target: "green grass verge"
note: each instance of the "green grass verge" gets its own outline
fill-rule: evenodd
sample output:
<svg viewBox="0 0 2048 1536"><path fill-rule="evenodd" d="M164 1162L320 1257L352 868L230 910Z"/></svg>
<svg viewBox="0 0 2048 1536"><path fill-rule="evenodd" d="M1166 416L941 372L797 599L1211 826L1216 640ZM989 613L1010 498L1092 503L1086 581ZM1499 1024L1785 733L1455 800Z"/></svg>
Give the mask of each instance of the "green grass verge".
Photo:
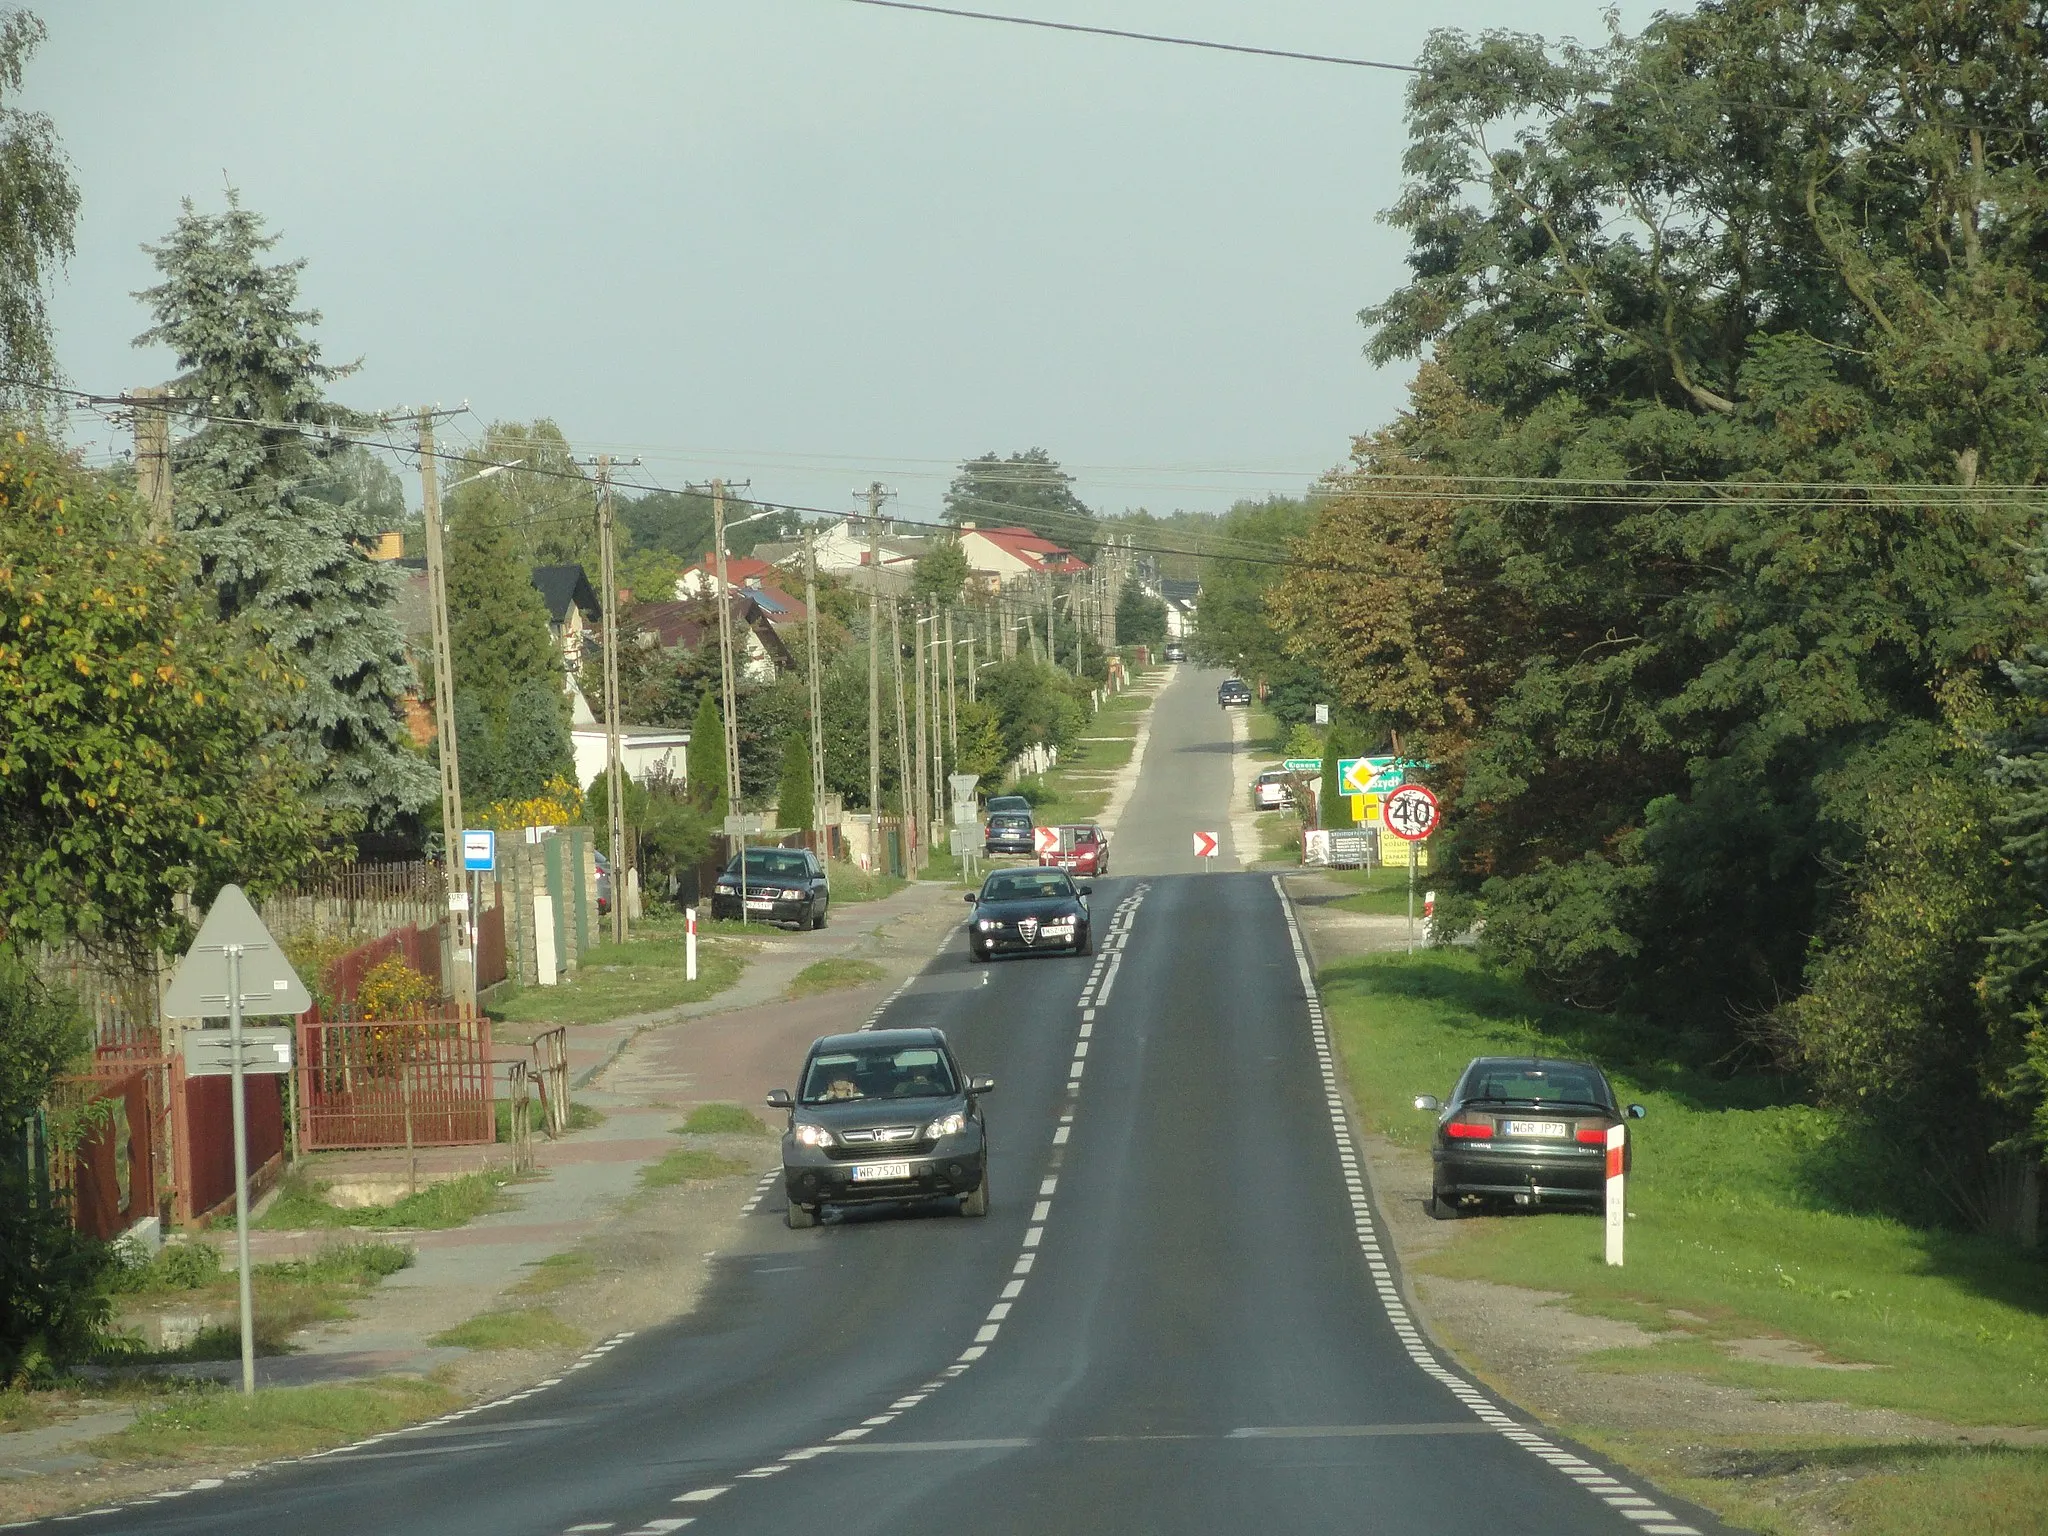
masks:
<svg viewBox="0 0 2048 1536"><path fill-rule="evenodd" d="M461 1226L480 1215L505 1208L510 1203L504 1189L509 1180L496 1174L469 1174L428 1186L389 1205L341 1207L325 1199L325 1186L302 1174L286 1180L277 1200L256 1225L269 1230L298 1230L336 1227L437 1229Z"/></svg>
<svg viewBox="0 0 2048 1536"><path fill-rule="evenodd" d="M756 1113L742 1105L727 1103L708 1103L693 1108L682 1126L676 1129L678 1134L766 1136L771 1133L769 1128Z"/></svg>
<svg viewBox="0 0 2048 1536"><path fill-rule="evenodd" d="M835 990L865 986L882 979L886 973L882 967L869 961L839 957L818 961L806 967L791 980L787 990L790 997L801 998Z"/></svg>
<svg viewBox="0 0 2048 1536"><path fill-rule="evenodd" d="M431 1337L428 1342L436 1345L480 1350L543 1349L574 1346L585 1341L586 1335L562 1321L544 1307L489 1311Z"/></svg>
<svg viewBox="0 0 2048 1536"><path fill-rule="evenodd" d="M546 1295L559 1291L593 1276L597 1271L596 1263L589 1254L579 1248L551 1255L528 1266L528 1273L508 1289L510 1293L520 1295Z"/></svg>
<svg viewBox="0 0 2048 1536"><path fill-rule="evenodd" d="M1564 1214L1466 1219L1452 1244L1419 1263L1420 1271L1565 1293L1577 1309L1631 1319L1664 1335L1656 1345L1605 1352L1590 1362L1596 1369L1676 1371L1758 1390L1773 1398L1831 1400L1916 1413L1961 1424L2048 1425L2048 1267L1988 1238L1911 1226L1869 1211L1887 1184L1911 1177L1883 1147L1860 1141L1835 1117L1788 1100L1765 1081L1719 1082L1658 1057L1655 1040L1606 1017L1547 1008L1459 951L1354 960L1325 972L1324 997L1366 1123L1408 1147L1426 1147L1433 1121L1409 1106L1415 1092L1445 1093L1470 1056L1492 1052L1541 1052L1601 1059L1624 1097L1645 1103L1650 1115L1636 1130L1626 1268L1604 1266L1599 1218ZM1764 1363L1729 1353L1725 1340L1778 1337L1802 1342L1830 1361L1875 1366L1854 1372Z"/></svg>
<svg viewBox="0 0 2048 1536"><path fill-rule="evenodd" d="M690 1181L714 1180L754 1172L753 1166L746 1162L698 1148L678 1148L641 1170L639 1177L642 1188L653 1189L672 1187Z"/></svg>
<svg viewBox="0 0 2048 1536"><path fill-rule="evenodd" d="M832 861L826 866L831 899L834 904L863 902L885 898L904 888L908 882L902 877L881 872L867 871L850 862Z"/></svg>
<svg viewBox="0 0 2048 1536"><path fill-rule="evenodd" d="M239 1324L225 1321L202 1328L190 1342L164 1350L146 1344L141 1326L153 1312L226 1315L236 1312L238 1299L233 1276L221 1268L218 1251L208 1244L190 1243L167 1248L148 1264L125 1273L117 1295L121 1303L114 1326L103 1335L96 1355L103 1362L129 1365L173 1363L234 1358L240 1349ZM349 1304L370 1292L384 1278L409 1266L414 1258L407 1249L381 1241L331 1244L309 1259L256 1265L251 1273L255 1344L259 1354L286 1353L294 1334L313 1323L349 1317Z"/></svg>
<svg viewBox="0 0 2048 1536"><path fill-rule="evenodd" d="M1259 837L1259 862L1276 862L1299 866L1301 857L1301 819L1292 809L1258 813L1255 820Z"/></svg>
<svg viewBox="0 0 2048 1536"><path fill-rule="evenodd" d="M511 1025L597 1024L702 1000L730 988L744 970L746 948L717 941L708 924L700 930L698 979L686 981L686 941L682 923L674 918L648 923L624 945L598 944L584 953L576 978L551 987L513 987L504 989L488 1008L492 1017Z"/></svg>
<svg viewBox="0 0 2048 1536"><path fill-rule="evenodd" d="M571 1132L598 1127L605 1123L605 1115L591 1105L571 1099L567 1128ZM501 1144L510 1142L511 1137L511 1103L505 1099L496 1102L496 1141ZM544 1110L537 1095L531 1099L530 1120L531 1128L536 1135L542 1134Z"/></svg>
<svg viewBox="0 0 2048 1536"><path fill-rule="evenodd" d="M1325 870L1321 872L1325 877L1355 888L1356 894L1340 898L1328 904L1329 909L1366 914L1404 916L1408 913L1409 875L1407 867L1346 870ZM1419 925L1423 915L1423 893L1428 887L1428 870L1417 870L1414 910Z"/></svg>
<svg viewBox="0 0 2048 1536"><path fill-rule="evenodd" d="M460 1399L446 1388L424 1380L382 1378L358 1384L266 1389L250 1396L212 1386L180 1392L174 1400L143 1412L126 1430L90 1443L85 1449L103 1459L172 1462L215 1458L225 1454L272 1456L301 1453L400 1428L440 1414L458 1405Z"/></svg>
<svg viewBox="0 0 2048 1536"><path fill-rule="evenodd" d="M0 1390L0 1434L18 1432L42 1427L53 1420L44 1394L9 1388Z"/></svg>

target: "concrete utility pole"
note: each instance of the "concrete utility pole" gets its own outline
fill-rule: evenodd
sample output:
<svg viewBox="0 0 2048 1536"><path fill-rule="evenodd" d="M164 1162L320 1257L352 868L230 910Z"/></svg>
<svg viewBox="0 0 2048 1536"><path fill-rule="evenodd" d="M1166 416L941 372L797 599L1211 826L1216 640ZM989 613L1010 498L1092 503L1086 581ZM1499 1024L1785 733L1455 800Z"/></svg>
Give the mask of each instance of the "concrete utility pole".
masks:
<svg viewBox="0 0 2048 1536"><path fill-rule="evenodd" d="M901 647L899 604L892 596L889 605L895 712L898 744L900 798L904 833L905 872L910 875L917 867L917 814L912 804L912 778Z"/></svg>
<svg viewBox="0 0 2048 1536"><path fill-rule="evenodd" d="M1070 579L1070 614L1076 631L1075 674L1077 678L1083 676L1085 627L1081 599L1081 586L1079 574L1075 572Z"/></svg>
<svg viewBox="0 0 2048 1536"><path fill-rule="evenodd" d="M169 414L161 405L142 403L159 401L169 396L168 387L135 389L129 398L136 402L133 419L134 453L139 496L147 508L149 532L156 538L167 538L174 532L171 467L169 449Z"/></svg>
<svg viewBox="0 0 2048 1536"><path fill-rule="evenodd" d="M433 411L423 407L418 414L418 445L421 469L430 616L435 659L435 710L439 750L444 838L444 867L451 931L452 974L449 989L461 1013L472 1014L477 1004L469 900L463 854L464 825L455 716L455 686L446 592Z"/></svg>
<svg viewBox="0 0 2048 1536"><path fill-rule="evenodd" d="M976 648L976 636L971 632L965 642L967 653L966 667L967 673L967 693L969 703L978 702L978 669L975 662ZM956 761L958 753L956 738L955 747Z"/></svg>
<svg viewBox="0 0 2048 1536"><path fill-rule="evenodd" d="M807 616L808 679L811 763L813 782L813 821L822 832L826 789L824 748L822 728L821 680L817 611L815 545L813 531L804 532L805 566L805 600Z"/></svg>
<svg viewBox="0 0 2048 1536"><path fill-rule="evenodd" d="M721 692L725 756L728 787L726 815L737 815L740 787L733 641L725 543L724 481L714 478L712 484L714 523L716 593L719 627L721 666Z"/></svg>
<svg viewBox="0 0 2048 1536"><path fill-rule="evenodd" d="M608 855L610 863L610 922L612 942L623 943L627 936L626 913L627 874L620 731L619 641L617 619L618 586L615 565L615 543L609 455L598 456L598 517L602 590L602 630L608 822Z"/></svg>
<svg viewBox="0 0 2048 1536"><path fill-rule="evenodd" d="M868 572L870 591L869 616L869 778L870 800L869 829L869 858L878 872L882 867L879 837L880 801L880 679L879 662L880 604L879 575L880 566L879 513L883 492L879 482L872 482L867 492L869 541Z"/></svg>
<svg viewBox="0 0 2048 1536"><path fill-rule="evenodd" d="M949 605L945 614L946 676L949 758L957 770L959 758L957 708L957 683L955 643L953 625L953 609Z"/></svg>
<svg viewBox="0 0 2048 1536"><path fill-rule="evenodd" d="M916 603L913 607L914 680L916 689L915 730L916 763L914 773L916 802L920 819L927 829L931 826L931 792L934 786L929 775L929 754L927 729L925 639L924 631L927 618L916 615Z"/></svg>
<svg viewBox="0 0 2048 1536"><path fill-rule="evenodd" d="M935 852L940 828L946 821L946 795L943 679L940 651L941 639L941 615L935 610L931 617L929 698L931 707L931 815L929 823Z"/></svg>

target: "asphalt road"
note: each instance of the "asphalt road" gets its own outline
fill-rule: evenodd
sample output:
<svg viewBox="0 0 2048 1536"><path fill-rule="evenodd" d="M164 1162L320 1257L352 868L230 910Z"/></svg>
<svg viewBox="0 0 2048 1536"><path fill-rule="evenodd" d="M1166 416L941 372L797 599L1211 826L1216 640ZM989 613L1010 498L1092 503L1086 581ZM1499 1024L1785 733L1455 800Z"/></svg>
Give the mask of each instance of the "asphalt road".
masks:
<svg viewBox="0 0 2048 1536"><path fill-rule="evenodd" d="M1185 873L1196 818L1222 826L1229 760L1210 675L1186 674L1161 701L1142 787L1094 899L1100 956L970 965L958 933L881 1021L945 1027L970 1072L991 1074L992 1212L985 1221L944 1213L863 1215L793 1234L782 1227L779 1191L763 1200L696 1313L625 1341L538 1393L379 1442L81 1525L169 1533L648 1533L1144 1533L1441 1532L1452 1529L1547 1536L1720 1530L1707 1517L1626 1481L1466 1383L1410 1322L1360 1180L1289 915L1267 876Z"/></svg>

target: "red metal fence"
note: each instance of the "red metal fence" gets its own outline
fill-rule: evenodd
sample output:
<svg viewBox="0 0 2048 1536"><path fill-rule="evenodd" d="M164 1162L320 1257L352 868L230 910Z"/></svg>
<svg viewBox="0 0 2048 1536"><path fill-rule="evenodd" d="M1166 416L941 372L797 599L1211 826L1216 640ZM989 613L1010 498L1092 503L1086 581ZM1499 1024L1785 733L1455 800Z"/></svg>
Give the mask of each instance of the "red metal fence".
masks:
<svg viewBox="0 0 2048 1536"><path fill-rule="evenodd" d="M479 989L495 985L508 979L508 967L504 904L501 889L497 904L486 909L478 916L475 935L475 984Z"/></svg>
<svg viewBox="0 0 2048 1536"><path fill-rule="evenodd" d="M181 1223L194 1220L233 1200L235 1190L232 1127L232 1079L228 1076L185 1077L181 1061L173 1063L173 1124L176 1166L179 1170L174 1214ZM282 1162L285 1141L284 1076L275 1074L253 1074L244 1076L244 1099L252 1191L260 1191Z"/></svg>
<svg viewBox="0 0 2048 1536"><path fill-rule="evenodd" d="M496 1131L488 1024L479 1018L463 1019L449 1006L420 1017L389 1021L324 1020L317 1009L302 1017L298 1027L301 1143L306 1150L403 1146L409 1139L416 1145L464 1145L493 1143Z"/></svg>
<svg viewBox="0 0 2048 1536"><path fill-rule="evenodd" d="M338 999L353 1001L364 977L378 965L393 957L401 958L405 964L439 986L442 979L440 926L436 925L410 925L398 928L340 955L327 967L326 980L331 994Z"/></svg>

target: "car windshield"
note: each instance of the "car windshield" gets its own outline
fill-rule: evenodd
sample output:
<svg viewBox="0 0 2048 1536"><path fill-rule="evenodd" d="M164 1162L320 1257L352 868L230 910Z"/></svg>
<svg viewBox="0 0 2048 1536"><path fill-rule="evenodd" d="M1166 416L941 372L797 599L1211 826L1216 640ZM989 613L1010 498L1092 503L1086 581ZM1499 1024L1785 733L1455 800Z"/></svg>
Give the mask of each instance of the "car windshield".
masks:
<svg viewBox="0 0 2048 1536"><path fill-rule="evenodd" d="M1491 1101L1603 1105L1609 1101L1596 1073L1590 1069L1570 1066L1537 1067L1506 1064L1475 1069L1467 1087L1465 1098Z"/></svg>
<svg viewBox="0 0 2048 1536"><path fill-rule="evenodd" d="M1067 896L1075 894L1072 883L1064 873L1050 869L1009 871L991 875L981 889L981 901L1027 900Z"/></svg>
<svg viewBox="0 0 2048 1536"><path fill-rule="evenodd" d="M934 1046L878 1047L823 1051L812 1059L804 1079L802 1101L811 1104L860 1100L944 1097L957 1093L956 1079L944 1052Z"/></svg>
<svg viewBox="0 0 2048 1536"><path fill-rule="evenodd" d="M800 852L775 849L748 849L745 855L745 872L748 879L803 879L808 872L805 856ZM724 872L728 875L737 877L740 871L739 861L736 857Z"/></svg>

